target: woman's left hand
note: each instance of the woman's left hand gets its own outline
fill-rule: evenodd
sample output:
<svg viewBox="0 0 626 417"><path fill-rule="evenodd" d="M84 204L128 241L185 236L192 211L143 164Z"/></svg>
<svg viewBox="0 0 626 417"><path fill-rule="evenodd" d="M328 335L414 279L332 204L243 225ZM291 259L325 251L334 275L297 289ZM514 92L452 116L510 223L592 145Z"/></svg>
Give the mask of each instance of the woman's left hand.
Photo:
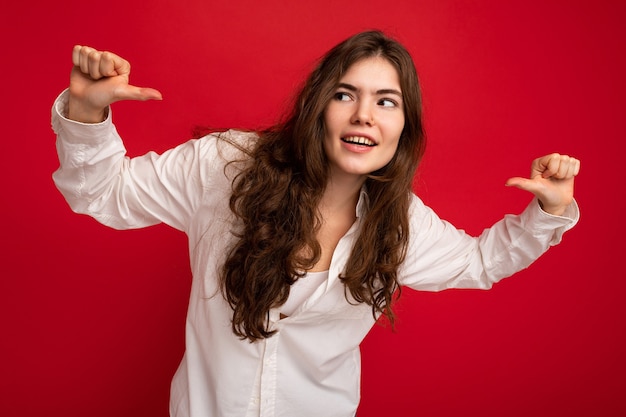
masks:
<svg viewBox="0 0 626 417"><path fill-rule="evenodd" d="M530 178L514 177L509 179L506 183L507 186L513 186L533 193L538 199L543 210L554 215L562 215L573 200L574 178L580 171L580 160L569 156L555 153L535 159L532 163Z"/></svg>

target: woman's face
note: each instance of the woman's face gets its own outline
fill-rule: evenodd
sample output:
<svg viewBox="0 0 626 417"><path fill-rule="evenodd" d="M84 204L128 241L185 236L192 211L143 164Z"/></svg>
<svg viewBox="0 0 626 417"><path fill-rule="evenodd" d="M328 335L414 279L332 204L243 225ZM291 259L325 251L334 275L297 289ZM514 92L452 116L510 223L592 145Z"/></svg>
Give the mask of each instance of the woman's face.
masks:
<svg viewBox="0 0 626 417"><path fill-rule="evenodd" d="M358 61L351 66L341 79L333 97L327 106L324 113L325 130L324 149L331 166L331 177L342 176L352 176L360 178L385 166L393 157L397 149L400 136L404 126L403 98L397 71L390 62L381 57L373 57Z"/></svg>

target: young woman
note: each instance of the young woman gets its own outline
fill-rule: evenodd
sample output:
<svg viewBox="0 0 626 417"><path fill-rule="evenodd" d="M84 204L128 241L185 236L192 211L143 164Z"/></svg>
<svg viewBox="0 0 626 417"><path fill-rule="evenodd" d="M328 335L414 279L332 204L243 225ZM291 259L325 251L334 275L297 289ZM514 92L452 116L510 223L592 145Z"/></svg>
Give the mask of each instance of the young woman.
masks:
<svg viewBox="0 0 626 417"><path fill-rule="evenodd" d="M424 149L420 91L413 61L403 46L377 31L357 34L331 49L309 76L287 121L263 132L226 131L190 141L159 155L151 153L130 160L111 121L109 105L118 100L161 99L159 91L129 85L130 64L116 54L75 46L70 86L55 102L52 116L61 166L53 178L74 211L91 215L106 225L122 229L143 227L163 222L188 234L193 277L186 332L186 352L172 383L170 413L174 416L354 416L359 402L360 359L359 344L381 314L393 322L393 301L402 286L424 291L451 288L486 288L530 264L577 222L578 210L573 198L573 182L581 164L574 158L553 153L533 161L530 178L511 178L507 184L532 192L536 197L520 216L507 216L474 239L439 218L412 193L411 182Z"/></svg>

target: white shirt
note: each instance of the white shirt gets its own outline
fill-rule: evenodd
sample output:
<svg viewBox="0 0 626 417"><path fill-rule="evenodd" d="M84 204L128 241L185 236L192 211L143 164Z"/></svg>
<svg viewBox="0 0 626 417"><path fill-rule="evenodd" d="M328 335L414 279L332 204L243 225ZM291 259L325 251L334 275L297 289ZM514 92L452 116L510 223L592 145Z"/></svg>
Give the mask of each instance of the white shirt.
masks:
<svg viewBox="0 0 626 417"><path fill-rule="evenodd" d="M280 308L280 314L283 315L288 316L292 315L299 306L306 301L321 284L327 281L328 277L328 270L313 272L310 271L300 278L291 286L288 299Z"/></svg>
<svg viewBox="0 0 626 417"><path fill-rule="evenodd" d="M233 216L228 207L232 179L237 172L236 163L226 166L226 162L240 155L233 147L210 136L185 143L160 155L152 152L132 160L125 156L125 148L112 123L110 112L105 122L89 125L70 121L63 117L68 95L65 91L54 104L52 115L53 128L57 134L57 147L61 166L53 175L54 181L74 211L92 216L104 224L119 229L139 228L163 222L188 234L193 279L186 325L186 351L172 382L170 414L177 417L259 416L266 417L346 417L355 415L360 396L360 343L375 322L369 305L349 303L338 276L343 270L359 232L361 217L367 207L367 195L362 191L356 210L357 220L337 245L326 279L286 318L280 319L279 309L270 310L269 326L278 332L272 337L253 343L240 340L231 330L232 310L219 292L217 276L232 238L231 232ZM419 290L435 291L450 288L489 288L497 281L525 267L562 238L562 234L578 221L578 208L574 202L564 216L553 216L543 212L534 200L520 216L509 215L474 239L441 219L414 195L410 210L410 238L406 259L399 272L401 284ZM255 140L255 134L229 131L230 137L243 144Z"/></svg>

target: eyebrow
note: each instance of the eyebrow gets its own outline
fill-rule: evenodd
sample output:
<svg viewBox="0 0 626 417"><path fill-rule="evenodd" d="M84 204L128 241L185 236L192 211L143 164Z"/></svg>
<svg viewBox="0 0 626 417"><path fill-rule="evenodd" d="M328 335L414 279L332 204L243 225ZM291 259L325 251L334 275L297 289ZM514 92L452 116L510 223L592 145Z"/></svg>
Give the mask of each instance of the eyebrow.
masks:
<svg viewBox="0 0 626 417"><path fill-rule="evenodd" d="M393 94L398 96L401 98L403 97L401 92L399 90L393 89L380 89L375 92L377 96L378 95ZM344 88L350 91L357 92L360 90L356 87L350 84L346 83L339 83L338 87Z"/></svg>

